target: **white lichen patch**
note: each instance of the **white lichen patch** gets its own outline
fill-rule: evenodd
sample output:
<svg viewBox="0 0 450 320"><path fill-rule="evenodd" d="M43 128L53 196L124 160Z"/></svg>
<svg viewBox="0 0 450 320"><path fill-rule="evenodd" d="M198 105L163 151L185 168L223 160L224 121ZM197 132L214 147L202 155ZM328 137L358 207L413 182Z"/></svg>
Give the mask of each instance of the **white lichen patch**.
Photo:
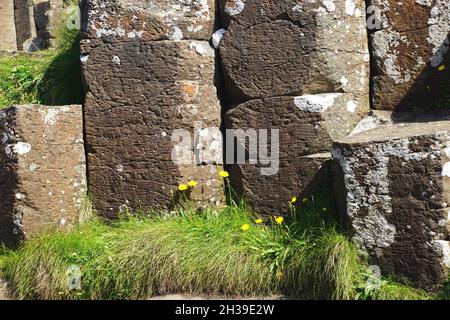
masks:
<svg viewBox="0 0 450 320"><path fill-rule="evenodd" d="M442 176L446 177L450 177L450 162L446 162L443 166L442 171Z"/></svg>
<svg viewBox="0 0 450 320"><path fill-rule="evenodd" d="M213 56L215 55L214 50L209 44L208 42L204 41L192 41L189 45L190 48L195 50L197 53L198 54L202 56Z"/></svg>
<svg viewBox="0 0 450 320"><path fill-rule="evenodd" d="M437 240L432 243L436 246L434 247L441 252L443 259L443 263L445 267L450 268L450 245L448 241L438 240Z"/></svg>
<svg viewBox="0 0 450 320"><path fill-rule="evenodd" d="M223 37L226 31L225 29L221 28L214 33L212 37L212 43L215 49L219 49L220 48L220 44Z"/></svg>
<svg viewBox="0 0 450 320"><path fill-rule="evenodd" d="M29 143L19 142L13 145L12 144L13 150L14 152L20 155L24 155L30 152L32 149L31 145Z"/></svg>
<svg viewBox="0 0 450 320"><path fill-rule="evenodd" d="M245 8L245 4L244 0L230 0L226 3L225 7L225 11L228 15L233 16L240 14L244 9Z"/></svg>
<svg viewBox="0 0 450 320"><path fill-rule="evenodd" d="M183 35L182 31L179 27L175 26L170 27L172 28L170 32L167 35L168 39L174 41L179 41L183 39Z"/></svg>
<svg viewBox="0 0 450 320"><path fill-rule="evenodd" d="M341 93L326 93L324 94L309 95L299 96L294 98L294 103L296 107L303 111L308 112L318 112L320 113L325 111L334 104L336 98L341 96Z"/></svg>
<svg viewBox="0 0 450 320"><path fill-rule="evenodd" d="M112 63L116 65L121 65L121 61L119 57L117 55L113 55L112 59Z"/></svg>
<svg viewBox="0 0 450 320"><path fill-rule="evenodd" d="M347 111L351 113L354 113L358 107L357 102L356 102L352 100L351 100L347 102Z"/></svg>
<svg viewBox="0 0 450 320"><path fill-rule="evenodd" d="M410 161L418 162L439 157L441 145L432 146L427 152L412 151L411 144L418 143L407 138L400 138L390 141L369 143L363 148L353 148L349 151L343 146L337 146L333 148L333 158L339 162L343 175L347 196L346 200L347 206L347 214L350 219L354 233L354 240L361 251L379 254L381 249L389 247L395 240L396 230L395 226L390 223L387 218L393 212L390 188L390 181L388 175L388 169L391 158L404 159L405 166Z"/></svg>

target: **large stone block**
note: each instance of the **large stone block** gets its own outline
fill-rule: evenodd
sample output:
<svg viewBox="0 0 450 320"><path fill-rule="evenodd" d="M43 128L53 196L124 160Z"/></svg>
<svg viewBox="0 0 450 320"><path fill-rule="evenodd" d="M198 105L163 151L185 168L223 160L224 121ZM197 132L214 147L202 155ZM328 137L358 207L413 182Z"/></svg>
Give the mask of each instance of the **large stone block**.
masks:
<svg viewBox="0 0 450 320"><path fill-rule="evenodd" d="M164 8L173 8L167 12L176 21L184 21L181 16L184 11L185 21L206 23L203 31L189 33L190 29L187 25L185 36L204 38L214 23L213 16L196 15L192 10L209 10L211 3L205 2L162 1L157 5L159 9L155 10L156 3L149 8L138 7L138 2L129 6L119 1L119 7L109 6L99 7L99 1L84 1L88 28L84 30L82 45L82 68L87 92L85 107L86 133L88 150L89 180L94 199L95 206L101 214L113 217L125 206L132 209L143 207L170 207L178 185L192 179L200 183L194 190L192 197L203 204L217 203L223 199L222 181L218 176L216 164L221 162L221 143L206 143L213 140L214 130L202 131L203 141L195 141L193 136L199 122L203 128L220 128L221 110L215 85L215 53L207 41L187 40L174 41L170 40L152 41L171 38L164 24L156 29L155 24L165 22L160 16ZM208 160L196 158L196 149L212 149L218 152L220 157ZM187 130L192 139L192 144L179 147L177 130ZM186 151L190 160L179 163L181 151ZM107 24L100 23L106 16ZM131 19L134 14L138 20Z"/></svg>
<svg viewBox="0 0 450 320"><path fill-rule="evenodd" d="M16 51L17 47L16 30L14 16L14 2L11 0L0 0L0 50L12 51Z"/></svg>
<svg viewBox="0 0 450 320"><path fill-rule="evenodd" d="M408 123L384 126L349 136L336 143L333 148L336 198L343 216L347 220L352 232L354 240L361 252L368 257L371 263L379 265L384 274L393 274L400 278L406 277L423 287L432 287L445 280L450 261L449 233L450 219L449 203L450 197L450 121L425 123Z"/></svg>
<svg viewBox="0 0 450 320"><path fill-rule="evenodd" d="M33 47L33 45L36 41L37 33L36 27L34 19L34 7L32 3L28 0L14 0L15 14L15 20L17 39L17 43L18 51L30 51L38 49Z"/></svg>
<svg viewBox="0 0 450 320"><path fill-rule="evenodd" d="M300 4L297 0L241 1L231 0L220 2L221 11L224 18L226 31L220 45L220 53L222 59L226 90L230 94L229 99L235 103L251 99L287 95L298 95L322 93L326 92L367 93L369 80L369 57L365 19L365 6L363 0L347 1L340 0L321 2L310 1Z"/></svg>
<svg viewBox="0 0 450 320"><path fill-rule="evenodd" d="M50 107L35 105L16 106L0 111L0 133L2 137L0 143L0 198L2 203L0 215L0 243L12 246L19 244L25 237L50 228L63 227L77 222L77 210L86 191L86 174L82 119L82 107L77 105L58 107Z"/></svg>
<svg viewBox="0 0 450 320"><path fill-rule="evenodd" d="M300 96L296 97L282 97L252 100L229 110L225 116L225 125L226 129L259 130L279 130L279 141L274 146L279 154L279 170L276 174L264 175L260 172L264 165L258 164L251 164L248 158L245 164L231 164L230 169L232 186L238 194L243 194L253 209L266 214L280 214L286 212L289 207L289 200L294 196L302 197L310 195L318 181L324 176L322 172L327 170L325 164L330 158L329 154L333 139L344 138L361 118L368 103L368 96L362 98L351 94L335 93ZM239 144L249 151L249 146L244 144L246 137L238 138ZM268 151L272 148L273 140L268 140ZM253 147L262 141L252 141ZM362 106L358 111L357 105ZM227 141L227 147L231 145Z"/></svg>
<svg viewBox="0 0 450 320"><path fill-rule="evenodd" d="M180 40L184 39L209 40L213 31L215 20L215 4L214 0L195 0L191 1L177 0L160 0L156 1L126 0L113 0L106 3L100 0L83 0L82 3L86 14L89 15L89 21L87 21L85 26L91 37L100 37L105 36L121 38L139 38L149 40Z"/></svg>
<svg viewBox="0 0 450 320"><path fill-rule="evenodd" d="M380 29L372 33L370 39L372 50L372 63L374 72L373 79L373 108L390 110L400 108L408 108L424 95L422 91L428 91L437 86L442 78L443 72L435 72L438 67L443 64L449 48L450 18L450 3L446 0L417 1L413 0L403 1L401 6L395 0L370 0L369 4L378 8L376 17L379 24L372 27ZM429 97L422 102L430 102ZM421 90L425 88L429 90Z"/></svg>

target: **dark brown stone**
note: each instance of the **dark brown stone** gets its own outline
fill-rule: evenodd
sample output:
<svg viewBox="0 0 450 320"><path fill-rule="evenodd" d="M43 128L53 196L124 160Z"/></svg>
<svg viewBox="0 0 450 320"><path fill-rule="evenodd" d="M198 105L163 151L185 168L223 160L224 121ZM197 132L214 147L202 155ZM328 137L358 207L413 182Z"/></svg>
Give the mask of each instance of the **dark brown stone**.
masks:
<svg viewBox="0 0 450 320"><path fill-rule="evenodd" d="M320 2L300 4L296 1L247 1L232 0L221 3L222 13L227 29L220 45L220 49L226 89L231 104L257 98L264 98L285 95L299 95L332 92L343 92L367 94L368 86L369 59L366 36L363 1L354 1L351 12L345 8L344 1L338 1L325 5Z"/></svg>
<svg viewBox="0 0 450 320"><path fill-rule="evenodd" d="M400 6L394 0L370 0L369 4L377 6L381 11L378 16L381 23L381 28L372 33L370 39L372 50L373 82L372 91L373 95L372 102L374 108L387 110L402 109L421 109L428 111L430 101L439 99L439 93L448 86L450 79L448 72L437 72L438 67L445 64L449 46L450 21L448 1L442 0L422 1L406 0ZM447 80L441 83L444 76Z"/></svg>
<svg viewBox="0 0 450 320"><path fill-rule="evenodd" d="M219 177L214 161L208 161L199 165L195 163L180 165L172 161L172 152L177 143L170 141L175 130L183 129L193 133L196 122L202 122L203 127L220 127L221 111L214 84L215 72L215 52L206 41L152 41L171 38L162 23L160 29L152 27L159 23L154 11L140 7L134 11L134 6L124 7L125 3L118 1L118 7L110 6L100 9L98 1L86 1L89 19L82 43L82 67L87 92L85 106L86 136L88 149L89 181L96 208L100 214L114 218L123 207L134 209L141 207L171 207L178 185L192 179L196 180L200 185L194 189L193 199L204 204L220 204L223 197L222 181ZM133 25L132 12L138 16L134 31L130 29ZM141 29L136 26L142 26L145 21L148 27ZM187 149L194 155L194 145ZM124 32L116 30L119 23ZM185 19L195 19L189 13ZM161 9L170 5L168 1ZM216 148L221 153L221 145ZM183 14L181 8L177 14ZM136 32L130 37L129 32ZM107 21L102 20L107 16Z"/></svg>
<svg viewBox="0 0 450 320"><path fill-rule="evenodd" d="M332 144L332 139L337 139L346 136L363 115L359 110L348 111L347 106L354 96L347 94L321 94L306 96L270 98L250 101L229 110L225 117L225 125L227 129L257 130L264 129L268 130L279 129L279 147L280 171L274 175L265 176L261 174L261 165L249 164L234 164L229 166L231 173L231 183L236 192L244 196L252 208L262 213L271 214L280 214L286 212L290 199L294 196L304 197L311 193L314 185L322 175L322 167L329 158L328 153ZM360 102L363 107L368 104L367 97ZM270 137L268 150L271 150Z"/></svg>

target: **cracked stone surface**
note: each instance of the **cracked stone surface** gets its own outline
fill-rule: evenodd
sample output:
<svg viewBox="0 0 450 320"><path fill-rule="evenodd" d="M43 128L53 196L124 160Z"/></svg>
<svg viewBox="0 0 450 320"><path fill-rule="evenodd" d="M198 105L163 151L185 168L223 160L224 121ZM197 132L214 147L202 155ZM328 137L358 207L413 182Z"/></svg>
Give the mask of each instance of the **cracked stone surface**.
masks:
<svg viewBox="0 0 450 320"><path fill-rule="evenodd" d="M374 108L387 110L410 108L415 105L426 109L430 99L439 94L440 89L432 90L438 87L447 88L449 79L445 84L440 83L444 73L436 71L439 66L449 62L450 4L447 0L406 0L400 5L395 0L369 0L369 4L380 8L375 16L379 22L370 38L372 48L373 86L372 90L373 96L372 103ZM446 73L447 80L450 78Z"/></svg>
<svg viewBox="0 0 450 320"><path fill-rule="evenodd" d="M208 42L196 40L166 40L165 29L157 29L163 32L154 36L151 23L157 21L153 7L145 10L132 5L125 8L122 2L109 2L101 8L98 1L85 1L89 9L87 13L89 29L83 34L81 61L87 95L85 104L86 136L90 187L94 197L94 205L100 214L113 217L125 207L136 209L142 207L168 207L172 206L174 193L180 183L187 183L191 178L199 182L191 197L200 204L220 204L223 197L222 181L219 177L215 159L195 164L194 150L221 154L223 145L212 142L217 132L205 128L220 127L221 110L215 85L215 54ZM176 163L171 160L174 149L175 159L180 160L183 148L176 148L177 140L172 141L174 130L184 129L193 134L196 122L201 122L203 130L200 135L204 142L193 141L191 147L187 146L189 157L192 161L188 163ZM116 32L100 32L93 26L107 16L109 26L121 25L129 33L131 25L124 24L131 15L141 11L142 16L137 15L136 26L146 23L149 29L135 29L142 35L131 37ZM184 12L186 20L193 18L192 8L209 7L204 1L185 4L179 9L173 0L159 3L161 10L171 8L168 12L179 15ZM190 36L204 39L204 35L200 32ZM213 25L213 16L207 23Z"/></svg>
<svg viewBox="0 0 450 320"><path fill-rule="evenodd" d="M230 166L231 175L230 180L233 187L239 194L244 194L251 207L263 214L281 214L289 209L289 200L294 196L305 197L310 195L319 181L326 175L327 168L326 163L330 158L329 153L333 140L345 137L361 118L361 114L352 109L348 110L348 105L355 97L350 94L319 94L294 97L283 97L252 100L230 109L225 116L225 128L230 129L252 129L256 130L265 129L269 130L274 129L279 129L279 144L272 145L273 140L269 139L267 147L271 150L277 151L280 157L279 170L276 174L262 175L261 168L271 167L259 164L238 164ZM248 151L249 149L243 138L238 138L238 143ZM367 98L361 105L368 104Z"/></svg>
<svg viewBox="0 0 450 320"><path fill-rule="evenodd" d="M114 38L138 38L148 40L180 40L184 39L209 40L214 31L215 17L215 0L194 0L190 1L170 0L145 1L139 0L110 0L106 1L96 0L83 0L84 14L90 17L85 21L90 38L108 36Z"/></svg>
<svg viewBox="0 0 450 320"><path fill-rule="evenodd" d="M1 136L0 147L0 199L2 199L2 209L0 215L0 243L10 246L15 246L26 238L44 230L54 228L63 228L77 222L77 210L87 189L86 184L86 172L82 125L82 110L80 105L53 107L34 105L14 106L0 111L0 132Z"/></svg>
<svg viewBox="0 0 450 320"><path fill-rule="evenodd" d="M290 197L309 195L318 181L326 174L328 156L333 140L342 138L347 135L369 110L369 56L365 23L365 1L312 1L304 2L285 0L250 1L220 0L219 9L225 31L218 47L222 65L226 102L229 106L225 116L226 129L280 129L280 170L276 175L261 176L261 164L235 164L229 166L233 188L243 195L253 208L261 213L280 214L287 211Z"/></svg>
<svg viewBox="0 0 450 320"><path fill-rule="evenodd" d="M257 98L263 98L287 95L296 95L339 92L366 95L368 91L369 73L369 56L365 23L365 8L364 1L360 0L317 2L308 2L301 4L294 0L242 1L219 1L226 31L220 45L220 49L226 89L230 100L235 103ZM351 3L351 8L347 8L347 2ZM236 7L240 10L231 10Z"/></svg>
<svg viewBox="0 0 450 320"><path fill-rule="evenodd" d="M353 233L353 239L362 253L368 256L372 264L379 265L383 273L406 277L423 287L432 288L445 280L450 261L449 233L450 219L450 210L448 206L450 199L450 120L425 123L409 123L386 125L347 137L335 143L333 150L334 163L333 167L336 196L341 214L347 221Z"/></svg>

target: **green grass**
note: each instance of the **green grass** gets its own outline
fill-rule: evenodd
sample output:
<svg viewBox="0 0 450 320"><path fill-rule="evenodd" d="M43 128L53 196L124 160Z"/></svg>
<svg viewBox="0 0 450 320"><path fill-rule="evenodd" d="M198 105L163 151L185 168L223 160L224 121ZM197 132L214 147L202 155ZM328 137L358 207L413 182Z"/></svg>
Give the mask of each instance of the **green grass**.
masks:
<svg viewBox="0 0 450 320"><path fill-rule="evenodd" d="M68 29L65 22L68 16L73 14L74 7L70 7L61 18L60 28L55 31L55 48L35 53L26 53L10 55L0 55L0 107L7 107L14 104L33 104L56 105L79 104L83 103L83 94L80 65L79 38L79 31L75 29L71 30Z"/></svg>
<svg viewBox="0 0 450 320"><path fill-rule="evenodd" d="M312 209L313 205L298 212L295 219L286 219L281 226L268 217L262 226L255 223L255 217L242 206L233 205L220 210L206 209L201 212L180 209L176 217L153 213L122 217L119 221L108 224L96 219L65 233L61 232L48 233L30 241L18 251L5 251L0 257L1 276L9 280L14 298L23 299L143 299L157 295L179 293L200 295L205 294L237 297L279 295L304 299L424 299L429 297L425 293L389 281L374 289L367 286L364 262L359 259L355 248L349 239L336 227L330 214ZM82 271L82 291L69 291L67 284L67 268L73 265L79 266ZM250 229L246 232L240 228L245 224L250 224Z"/></svg>

